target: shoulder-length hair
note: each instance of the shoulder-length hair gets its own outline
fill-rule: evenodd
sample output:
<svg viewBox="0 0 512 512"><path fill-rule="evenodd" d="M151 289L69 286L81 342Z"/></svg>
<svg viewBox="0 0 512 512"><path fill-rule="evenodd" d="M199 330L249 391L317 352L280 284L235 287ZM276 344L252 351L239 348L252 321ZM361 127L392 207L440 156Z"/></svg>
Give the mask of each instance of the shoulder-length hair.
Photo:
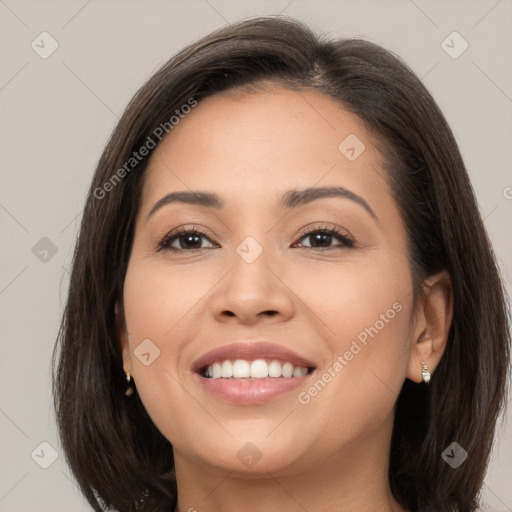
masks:
<svg viewBox="0 0 512 512"><path fill-rule="evenodd" d="M134 220L139 207L144 174L154 146L174 125L171 118L205 97L233 88L259 88L270 82L292 90L313 89L328 95L362 120L376 140L386 174L406 227L415 294L419 294L423 278L446 269L453 285L454 309L447 347L428 387L406 380L397 401L390 457L389 482L396 501L412 511L472 511L476 509L494 437L496 423L506 398L510 335L506 296L463 161L452 132L431 95L415 75L398 57L374 43L357 39L324 40L298 21L277 16L248 19L217 31L180 51L147 81L130 102L106 146L95 171L86 202L73 260L67 301L54 354L54 397L60 437L70 467L87 500L98 512L110 506L120 511L143 510L169 510L177 498L172 446L154 426L137 394L126 398L122 360L116 333L116 301L122 301L123 285L134 234ZM443 461L442 452L455 440L469 455L457 470ZM135 161L133 154L146 146L148 155Z"/></svg>

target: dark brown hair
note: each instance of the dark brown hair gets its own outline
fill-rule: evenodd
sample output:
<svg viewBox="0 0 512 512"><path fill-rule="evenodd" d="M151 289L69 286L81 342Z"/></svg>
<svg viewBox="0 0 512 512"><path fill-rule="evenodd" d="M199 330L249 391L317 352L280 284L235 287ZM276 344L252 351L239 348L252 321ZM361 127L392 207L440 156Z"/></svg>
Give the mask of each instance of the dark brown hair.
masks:
<svg viewBox="0 0 512 512"><path fill-rule="evenodd" d="M509 320L505 293L461 155L444 117L426 88L401 60L376 44L356 39L324 40L301 23L283 17L266 17L242 21L215 32L182 50L155 73L133 98L116 127L100 159L88 195L73 260L68 298L54 355L54 397L60 435L70 468L89 502L97 512L109 506L123 512L135 510L168 511L176 499L172 446L154 426L137 394L126 398L122 361L116 334L115 303L122 298L123 283L130 254L144 174L152 151L137 165L126 167L128 161L162 125L186 104L235 87L257 87L266 82L297 90L308 88L324 93L361 118L377 142L391 188L406 226L415 293L419 293L421 280L443 269L449 272L453 286L454 310L447 348L428 387L406 380L398 398L390 457L389 481L396 500L411 511L474 511L485 474L498 417L505 400L509 359ZM469 455L460 468L452 469L440 455L455 440Z"/></svg>

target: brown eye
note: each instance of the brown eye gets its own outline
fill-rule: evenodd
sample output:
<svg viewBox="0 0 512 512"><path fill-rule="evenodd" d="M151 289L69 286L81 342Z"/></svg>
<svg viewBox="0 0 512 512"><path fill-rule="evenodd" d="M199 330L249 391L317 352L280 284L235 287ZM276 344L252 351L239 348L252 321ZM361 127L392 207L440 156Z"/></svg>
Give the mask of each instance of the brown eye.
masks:
<svg viewBox="0 0 512 512"><path fill-rule="evenodd" d="M202 247L203 239L211 240L208 238L207 234L197 229L185 229L187 228L174 231L165 236L158 244L158 251L162 250L185 251L196 251L207 247Z"/></svg>
<svg viewBox="0 0 512 512"><path fill-rule="evenodd" d="M309 239L310 241L309 245L300 243L299 246L313 249L317 249L343 248L343 247L348 248L354 247L354 241L344 233L334 228L317 228L302 235L300 240L305 240ZM341 242L333 246L332 244L333 240L337 240Z"/></svg>

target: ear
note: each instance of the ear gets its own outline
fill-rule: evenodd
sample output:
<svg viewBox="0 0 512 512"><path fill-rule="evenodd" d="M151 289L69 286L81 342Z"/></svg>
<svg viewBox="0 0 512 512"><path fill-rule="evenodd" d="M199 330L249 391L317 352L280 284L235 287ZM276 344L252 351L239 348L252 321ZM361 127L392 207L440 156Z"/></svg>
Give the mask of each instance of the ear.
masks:
<svg viewBox="0 0 512 512"><path fill-rule="evenodd" d="M125 372L131 372L132 367L131 354L129 344L128 334L122 302L118 300L115 305L116 330L117 338L121 351L123 362L123 368Z"/></svg>
<svg viewBox="0 0 512 512"><path fill-rule="evenodd" d="M406 374L409 379L418 383L422 381L422 362L426 363L428 372L432 374L439 363L446 348L452 320L453 308L453 293L451 280L448 272L443 271L427 279L423 284L423 296L419 299L415 319L410 358Z"/></svg>

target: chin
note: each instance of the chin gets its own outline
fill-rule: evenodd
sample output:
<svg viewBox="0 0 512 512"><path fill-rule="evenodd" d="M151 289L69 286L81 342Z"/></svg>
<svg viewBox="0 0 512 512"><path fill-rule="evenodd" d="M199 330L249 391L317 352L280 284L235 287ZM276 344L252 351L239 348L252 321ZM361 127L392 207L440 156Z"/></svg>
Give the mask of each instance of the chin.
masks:
<svg viewBox="0 0 512 512"><path fill-rule="evenodd" d="M181 449L181 454L195 452L195 458L202 460L205 465L221 471L237 475L242 478L259 478L272 474L283 474L292 473L291 469L296 471L303 464L305 457L304 450L298 450L297 441L289 438L287 442L274 439L256 439L246 435L242 437L237 437L221 443L214 439L206 440L193 449Z"/></svg>

